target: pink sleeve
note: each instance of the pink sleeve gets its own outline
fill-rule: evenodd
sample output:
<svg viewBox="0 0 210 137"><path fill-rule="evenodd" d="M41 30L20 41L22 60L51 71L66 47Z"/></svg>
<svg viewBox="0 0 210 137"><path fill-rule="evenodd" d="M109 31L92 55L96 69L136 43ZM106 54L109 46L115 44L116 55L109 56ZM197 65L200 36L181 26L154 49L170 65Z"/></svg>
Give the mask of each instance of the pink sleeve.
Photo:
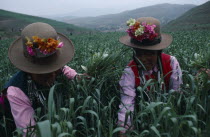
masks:
<svg viewBox="0 0 210 137"><path fill-rule="evenodd" d="M63 73L67 78L73 80L71 79L75 79L74 78L77 74L77 72L73 69L68 66L64 66L62 71Z"/></svg>
<svg viewBox="0 0 210 137"><path fill-rule="evenodd" d="M133 72L131 69L132 68L126 68L121 78L119 83L121 88L121 103L119 107L120 109L118 113L118 124L121 124L119 125L124 126L125 117L126 113L126 111L130 111L133 112L134 110L135 98L136 94L134 73ZM131 124L131 121L129 116L128 119L127 126L124 128L128 128Z"/></svg>
<svg viewBox="0 0 210 137"><path fill-rule="evenodd" d="M173 90L179 91L180 86L182 83L182 73L179 63L175 57L173 56L171 56L171 60L172 74L170 78L170 89L175 89Z"/></svg>
<svg viewBox="0 0 210 137"><path fill-rule="evenodd" d="M10 104L12 114L17 128L25 128L31 124L31 125L35 125L34 117L34 111L31 105L32 105L28 97L26 96L22 90L16 87L12 86L10 86L7 90L7 94L8 100Z"/></svg>

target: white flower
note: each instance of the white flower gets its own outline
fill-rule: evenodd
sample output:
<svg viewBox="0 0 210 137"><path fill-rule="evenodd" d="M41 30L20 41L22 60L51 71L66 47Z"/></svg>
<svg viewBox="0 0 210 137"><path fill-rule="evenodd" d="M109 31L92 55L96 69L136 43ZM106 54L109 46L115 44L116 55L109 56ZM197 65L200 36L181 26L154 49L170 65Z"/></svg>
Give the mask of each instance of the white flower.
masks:
<svg viewBox="0 0 210 137"><path fill-rule="evenodd" d="M140 27L135 31L135 35L136 37L143 34L144 32L144 26L140 25Z"/></svg>
<svg viewBox="0 0 210 137"><path fill-rule="evenodd" d="M104 57L102 58L105 58L109 55L106 53L105 52L102 56Z"/></svg>
<svg viewBox="0 0 210 137"><path fill-rule="evenodd" d="M199 55L200 54L194 53L195 60L196 59L197 59Z"/></svg>
<svg viewBox="0 0 210 137"><path fill-rule="evenodd" d="M132 19L130 19L126 22L127 24L127 26L133 26L135 24L136 20L131 18Z"/></svg>
<svg viewBox="0 0 210 137"><path fill-rule="evenodd" d="M102 58L103 59L107 57L109 55L107 53L103 53L97 52L99 53L95 53L93 56L93 58Z"/></svg>
<svg viewBox="0 0 210 137"><path fill-rule="evenodd" d="M99 57L101 55L100 52L96 52L98 53L94 53L93 56L95 58Z"/></svg>

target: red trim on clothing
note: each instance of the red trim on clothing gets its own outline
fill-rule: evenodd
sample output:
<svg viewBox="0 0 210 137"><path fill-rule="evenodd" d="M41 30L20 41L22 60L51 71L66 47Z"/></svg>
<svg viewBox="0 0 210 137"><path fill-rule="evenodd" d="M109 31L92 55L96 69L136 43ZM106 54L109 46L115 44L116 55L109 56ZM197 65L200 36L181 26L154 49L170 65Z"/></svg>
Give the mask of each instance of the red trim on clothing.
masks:
<svg viewBox="0 0 210 137"><path fill-rule="evenodd" d="M136 62L133 60L128 64L129 68L130 66L133 72L134 72L135 78L135 85L137 88L140 84L140 81L138 69Z"/></svg>
<svg viewBox="0 0 210 137"><path fill-rule="evenodd" d="M162 69L163 69L164 82L166 86L167 91L169 88L170 78L172 74L172 69L171 64L170 55L162 53L161 56Z"/></svg>
<svg viewBox="0 0 210 137"><path fill-rule="evenodd" d="M162 69L163 69L164 82L166 86L166 89L169 89L169 83L172 72L172 68L170 64L171 64L170 59L170 55L169 55L162 53L161 56ZM136 62L133 60L128 64L129 68L130 66L133 72L134 72L135 78L135 87L138 87L140 85L140 81L138 69ZM150 78L155 79L155 76L152 74L151 76L146 76L146 78L145 76L146 80L152 79Z"/></svg>

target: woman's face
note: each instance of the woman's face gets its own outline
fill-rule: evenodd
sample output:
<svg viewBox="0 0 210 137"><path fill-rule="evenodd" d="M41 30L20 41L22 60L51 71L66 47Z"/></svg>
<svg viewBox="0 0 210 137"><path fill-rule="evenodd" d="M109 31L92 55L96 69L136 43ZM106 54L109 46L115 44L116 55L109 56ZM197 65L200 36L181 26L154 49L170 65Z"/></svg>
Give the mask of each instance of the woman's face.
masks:
<svg viewBox="0 0 210 137"><path fill-rule="evenodd" d="M57 76L60 72L61 70L60 69L54 72L43 74L30 74L32 78L33 81L36 81L34 82L42 86L49 87L53 85L55 81Z"/></svg>
<svg viewBox="0 0 210 137"><path fill-rule="evenodd" d="M146 69L146 70L150 70L154 68L153 67L157 64L158 55L158 51L154 50L145 50L137 49L136 51L135 49L136 55L136 56L141 62L144 66Z"/></svg>

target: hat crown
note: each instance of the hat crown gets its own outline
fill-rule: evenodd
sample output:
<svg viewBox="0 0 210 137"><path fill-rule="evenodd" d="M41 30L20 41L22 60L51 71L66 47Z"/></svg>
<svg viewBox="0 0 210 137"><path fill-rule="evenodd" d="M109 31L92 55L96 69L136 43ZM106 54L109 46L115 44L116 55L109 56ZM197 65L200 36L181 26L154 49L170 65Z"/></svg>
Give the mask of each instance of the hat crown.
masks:
<svg viewBox="0 0 210 137"><path fill-rule="evenodd" d="M31 38L33 37L31 36L37 36L41 38L52 38L57 39L57 33L55 29L50 25L45 23L39 22L35 23L30 24L23 29L21 35L22 39L26 39L26 37Z"/></svg>
<svg viewBox="0 0 210 137"><path fill-rule="evenodd" d="M29 38L32 42L32 40L34 36L38 37L42 39L47 39L51 38L57 40L58 40L57 32L56 31L51 25L44 23L40 22L36 22L36 23L29 24L29 25L25 27L21 33L21 36L23 44L22 46L23 46L24 55L28 57L30 57L30 55L28 53L26 44ZM37 58L41 58L50 56L56 52L56 51L46 54L43 54L40 50L36 48L32 51L36 53L34 53Z"/></svg>
<svg viewBox="0 0 210 137"><path fill-rule="evenodd" d="M160 21L157 19L153 17L140 17L142 18L138 18L137 21L141 23L146 22L147 24L156 25L155 29L154 29L157 34L158 32L158 36L160 36L161 31L160 30Z"/></svg>

